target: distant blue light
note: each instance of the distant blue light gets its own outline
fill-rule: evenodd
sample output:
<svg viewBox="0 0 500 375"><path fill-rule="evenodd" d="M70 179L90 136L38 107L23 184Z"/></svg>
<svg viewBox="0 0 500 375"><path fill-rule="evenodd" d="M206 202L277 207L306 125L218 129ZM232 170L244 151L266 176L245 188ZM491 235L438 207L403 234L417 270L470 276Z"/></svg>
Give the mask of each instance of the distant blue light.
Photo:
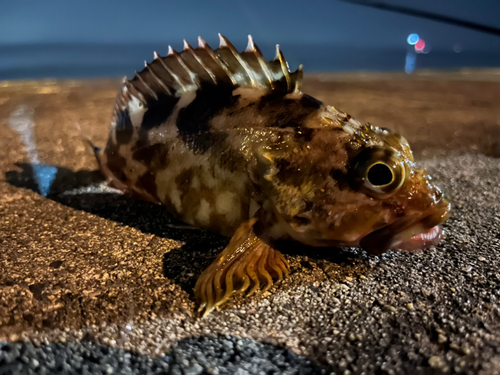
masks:
<svg viewBox="0 0 500 375"><path fill-rule="evenodd" d="M405 72L408 74L410 74L415 70L416 64L416 54L413 52L408 52L406 56L405 68Z"/></svg>
<svg viewBox="0 0 500 375"><path fill-rule="evenodd" d="M58 170L57 167L51 165L37 164L32 164L32 166L34 177L38 185L39 191L41 195L45 197L50 191L51 186L56 176Z"/></svg>
<svg viewBox="0 0 500 375"><path fill-rule="evenodd" d="M420 38L418 34L414 33L413 33L409 35L407 39L407 43L410 45L414 45L418 42Z"/></svg>

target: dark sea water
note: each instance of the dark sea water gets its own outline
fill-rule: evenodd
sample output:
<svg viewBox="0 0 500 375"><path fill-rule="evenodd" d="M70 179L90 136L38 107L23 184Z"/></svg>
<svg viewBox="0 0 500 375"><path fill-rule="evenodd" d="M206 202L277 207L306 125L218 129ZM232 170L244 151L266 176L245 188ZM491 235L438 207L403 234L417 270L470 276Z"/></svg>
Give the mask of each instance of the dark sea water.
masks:
<svg viewBox="0 0 500 375"><path fill-rule="evenodd" d="M34 45L18 45L0 46L0 80L55 78L83 78L132 76L135 70L142 70L145 60L152 61L153 51L157 50L161 55L167 54L167 45L150 44L126 45L80 44L36 44ZM405 46L395 49L356 49L348 46L310 45L282 45L281 47L289 63L291 69L295 70L302 63L306 72L392 71L404 71L406 56L411 47ZM450 48L446 50L433 49L427 54L416 54L416 69L430 69L451 70L463 68L500 68L500 51L482 51L464 50L458 54ZM260 46L266 58L274 58L274 46Z"/></svg>

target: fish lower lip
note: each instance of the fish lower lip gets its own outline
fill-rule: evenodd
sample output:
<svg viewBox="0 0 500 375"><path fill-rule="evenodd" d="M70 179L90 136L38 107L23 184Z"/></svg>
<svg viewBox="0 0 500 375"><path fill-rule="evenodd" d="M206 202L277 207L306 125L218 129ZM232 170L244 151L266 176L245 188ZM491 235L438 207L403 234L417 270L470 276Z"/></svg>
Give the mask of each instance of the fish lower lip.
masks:
<svg viewBox="0 0 500 375"><path fill-rule="evenodd" d="M404 218L393 223L366 236L360 241L360 245L370 253L378 255L390 249L394 249L410 251L436 245L442 237L442 229L438 226L448 218L450 210L450 205L447 201L443 201L439 206L434 208L432 212L419 218L414 216Z"/></svg>
<svg viewBox="0 0 500 375"><path fill-rule="evenodd" d="M394 239L395 235L400 233L406 229L412 226L415 222L415 218L404 218L392 224L373 232L362 238L360 242L360 246L367 250L369 253L377 255L381 254L386 251L392 248L395 243L402 242Z"/></svg>
<svg viewBox="0 0 500 375"><path fill-rule="evenodd" d="M403 241L396 245L391 248L397 250L410 251L427 248L428 247L437 245L441 240L443 236L443 232L442 228L438 225L433 227L422 233L412 237L405 241Z"/></svg>

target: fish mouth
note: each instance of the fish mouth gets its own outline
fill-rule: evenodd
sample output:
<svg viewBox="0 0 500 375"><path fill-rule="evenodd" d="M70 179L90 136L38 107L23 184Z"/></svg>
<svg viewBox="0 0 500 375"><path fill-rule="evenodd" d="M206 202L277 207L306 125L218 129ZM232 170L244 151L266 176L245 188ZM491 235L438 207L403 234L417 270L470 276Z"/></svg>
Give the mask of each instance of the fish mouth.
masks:
<svg viewBox="0 0 500 375"><path fill-rule="evenodd" d="M427 212L422 215L406 217L398 220L391 224L369 234L360 240L360 246L364 248L370 253L378 255L388 250L400 250L411 251L437 245L443 237L443 231L439 225L449 217L450 211L450 203L444 200L433 208L431 213Z"/></svg>

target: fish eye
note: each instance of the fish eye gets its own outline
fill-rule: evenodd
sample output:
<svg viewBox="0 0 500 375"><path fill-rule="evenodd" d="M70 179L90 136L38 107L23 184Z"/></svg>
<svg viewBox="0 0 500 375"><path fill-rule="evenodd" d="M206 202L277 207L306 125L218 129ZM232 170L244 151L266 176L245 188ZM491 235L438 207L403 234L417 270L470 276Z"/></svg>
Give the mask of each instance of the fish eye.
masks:
<svg viewBox="0 0 500 375"><path fill-rule="evenodd" d="M368 168L367 172L366 177L369 183L370 183L374 186L380 187L388 185L393 182L395 177L394 173L390 167L382 162L377 162Z"/></svg>
<svg viewBox="0 0 500 375"><path fill-rule="evenodd" d="M405 179L405 169L401 160L396 151L391 148L375 147L368 147L357 155L352 165L353 169L354 182L357 188L374 197L382 199L387 198L395 193L402 185Z"/></svg>

